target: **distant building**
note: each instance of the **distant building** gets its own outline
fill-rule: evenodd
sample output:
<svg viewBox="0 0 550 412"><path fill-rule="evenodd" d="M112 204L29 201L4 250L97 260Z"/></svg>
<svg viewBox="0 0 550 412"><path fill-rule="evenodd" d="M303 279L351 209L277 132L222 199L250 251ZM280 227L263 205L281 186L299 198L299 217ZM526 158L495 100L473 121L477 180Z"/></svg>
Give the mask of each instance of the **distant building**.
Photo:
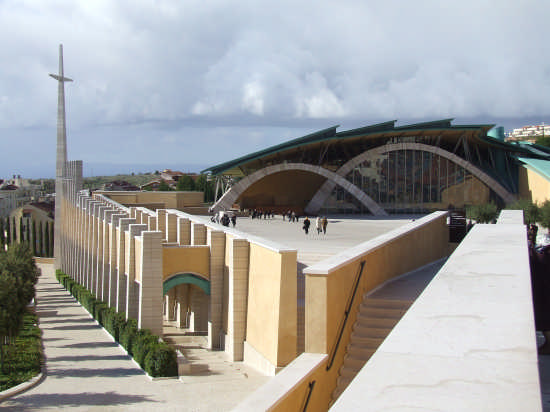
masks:
<svg viewBox="0 0 550 412"><path fill-rule="evenodd" d="M103 191L137 191L141 190L137 186L133 185L126 181L120 181L119 180L110 182L104 184L102 188Z"/></svg>
<svg viewBox="0 0 550 412"><path fill-rule="evenodd" d="M505 140L509 142L512 141L526 141L534 144L537 138L543 136L550 136L550 125L545 125L543 122L541 125L524 126L524 127L515 129L509 134Z"/></svg>
<svg viewBox="0 0 550 412"><path fill-rule="evenodd" d="M178 171L173 171L170 169L164 169L160 174L160 178L156 178L149 182L140 186L140 190L148 190L157 191L161 183L162 182L166 183L170 188L175 190L179 179L184 176L190 176L193 180L197 180L198 174L194 173L185 173Z"/></svg>
<svg viewBox="0 0 550 412"><path fill-rule="evenodd" d="M30 202L38 201L42 194L41 185L30 184L27 179L23 179L20 175L13 175L12 179L1 179L0 188L0 217L8 216L12 210Z"/></svg>

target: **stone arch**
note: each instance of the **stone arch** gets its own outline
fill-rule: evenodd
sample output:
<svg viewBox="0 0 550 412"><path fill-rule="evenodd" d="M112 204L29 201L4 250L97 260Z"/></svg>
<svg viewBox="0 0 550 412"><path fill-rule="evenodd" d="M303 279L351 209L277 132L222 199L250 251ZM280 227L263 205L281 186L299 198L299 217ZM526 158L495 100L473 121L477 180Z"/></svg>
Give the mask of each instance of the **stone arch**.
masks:
<svg viewBox="0 0 550 412"><path fill-rule="evenodd" d="M383 145L366 151L351 159L335 172L343 178L357 166L364 162L367 158L373 154L382 154L394 151L409 150L418 150L435 154L445 158L464 168L494 191L498 195L508 204L514 201L515 197L509 192L498 182L480 169L455 154L438 147L420 143L409 142ZM308 213L317 213L324 203L326 199L331 193L335 186L334 182L327 180L316 193L305 209Z"/></svg>
<svg viewBox="0 0 550 412"><path fill-rule="evenodd" d="M210 282L208 279L201 275L193 273L180 273L169 276L166 280L163 281L163 295L166 295L169 290L174 287L181 284L192 284L199 287L200 289L204 291L206 295L210 295Z"/></svg>
<svg viewBox="0 0 550 412"><path fill-rule="evenodd" d="M342 187L352 195L375 215L381 216L388 215L376 202L360 189L340 175L324 168L320 166L316 166L303 163L281 163L281 164L269 166L259 170L245 177L238 182L218 200L211 210L215 212L229 209L246 189L264 177L272 174L286 171L301 170L321 175L331 182Z"/></svg>

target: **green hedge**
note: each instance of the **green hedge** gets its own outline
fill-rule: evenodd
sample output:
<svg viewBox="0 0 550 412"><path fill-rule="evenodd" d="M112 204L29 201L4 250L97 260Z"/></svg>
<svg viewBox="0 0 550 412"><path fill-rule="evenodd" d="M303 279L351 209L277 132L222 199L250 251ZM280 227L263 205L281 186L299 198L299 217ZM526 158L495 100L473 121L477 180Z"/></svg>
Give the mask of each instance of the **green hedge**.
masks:
<svg viewBox="0 0 550 412"><path fill-rule="evenodd" d="M131 349L132 342L139 329L138 330L138 325L136 319L129 318L124 327L120 332L120 338L119 343L123 346L130 356L133 356Z"/></svg>
<svg viewBox="0 0 550 412"><path fill-rule="evenodd" d="M177 356L174 349L165 343L158 343L151 347L145 358L144 365L145 370L151 377L172 376L178 376L177 363Z"/></svg>
<svg viewBox="0 0 550 412"><path fill-rule="evenodd" d="M177 376L177 358L175 350L163 342L159 342L160 338L146 329L139 329L136 320L131 318L126 321L126 314L117 312L114 308L110 308L106 303L94 297L90 291L76 282L70 276L57 269L56 274L57 280L63 285L114 338L118 342L124 347L130 356L152 377L169 376Z"/></svg>
<svg viewBox="0 0 550 412"><path fill-rule="evenodd" d="M4 362L5 374L0 373L0 392L27 381L41 372L42 355L41 332L37 324L37 315L29 311L23 316L23 325L20 333L13 343L4 347Z"/></svg>

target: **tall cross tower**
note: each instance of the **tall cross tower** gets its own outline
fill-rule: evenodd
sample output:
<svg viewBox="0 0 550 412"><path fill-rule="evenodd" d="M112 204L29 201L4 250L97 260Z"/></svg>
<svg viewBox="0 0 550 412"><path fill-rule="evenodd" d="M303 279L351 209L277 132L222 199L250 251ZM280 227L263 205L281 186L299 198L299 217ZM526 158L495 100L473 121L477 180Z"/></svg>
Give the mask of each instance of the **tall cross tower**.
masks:
<svg viewBox="0 0 550 412"><path fill-rule="evenodd" d="M61 256L60 257L61 245L62 205L64 198L63 188L67 158L66 127L65 108L64 83L73 80L64 76L63 63L63 46L59 45L59 74L48 74L58 81L58 99L57 122L57 140L56 163L56 177L55 188L56 192L55 213L54 242L55 269L60 268Z"/></svg>

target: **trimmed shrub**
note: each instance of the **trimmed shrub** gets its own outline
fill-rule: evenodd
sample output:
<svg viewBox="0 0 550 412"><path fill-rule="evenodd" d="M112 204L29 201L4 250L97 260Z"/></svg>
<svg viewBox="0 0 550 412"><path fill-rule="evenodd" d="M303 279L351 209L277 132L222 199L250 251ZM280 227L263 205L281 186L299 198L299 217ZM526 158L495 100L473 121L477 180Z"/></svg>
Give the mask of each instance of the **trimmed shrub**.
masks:
<svg viewBox="0 0 550 412"><path fill-rule="evenodd" d="M113 324L114 334L113 336L117 342L120 342L120 335L121 331L125 329L126 323L126 314L123 312L116 312L113 318Z"/></svg>
<svg viewBox="0 0 550 412"><path fill-rule="evenodd" d="M151 348L156 344L157 344L159 339L158 336L154 335L147 329L143 329L138 331L132 343L132 347L133 357L136 362L143 368L145 358Z"/></svg>
<svg viewBox="0 0 550 412"><path fill-rule="evenodd" d="M177 362L177 356L174 349L165 343L157 343L152 346L145 358L144 363L144 370L152 377L170 377L178 375Z"/></svg>
<svg viewBox="0 0 550 412"><path fill-rule="evenodd" d="M133 338L137 334L138 330L137 322L135 319L129 318L123 328L120 332L120 338L119 343L123 346L130 356L132 356L131 347Z"/></svg>
<svg viewBox="0 0 550 412"><path fill-rule="evenodd" d="M113 319L116 313L117 312L113 309L115 308L108 307L103 311L102 316L102 324L107 331L114 337L115 336Z"/></svg>
<svg viewBox="0 0 550 412"><path fill-rule="evenodd" d="M520 199L506 206L506 209L513 210L523 210L524 222L527 225L532 223L536 223L539 219L540 212L538 206L534 203L529 200L524 199Z"/></svg>
<svg viewBox="0 0 550 412"><path fill-rule="evenodd" d="M103 301L97 300L93 310L93 316L96 320L101 326L104 326L104 322L103 315L104 313L108 308L107 304Z"/></svg>

